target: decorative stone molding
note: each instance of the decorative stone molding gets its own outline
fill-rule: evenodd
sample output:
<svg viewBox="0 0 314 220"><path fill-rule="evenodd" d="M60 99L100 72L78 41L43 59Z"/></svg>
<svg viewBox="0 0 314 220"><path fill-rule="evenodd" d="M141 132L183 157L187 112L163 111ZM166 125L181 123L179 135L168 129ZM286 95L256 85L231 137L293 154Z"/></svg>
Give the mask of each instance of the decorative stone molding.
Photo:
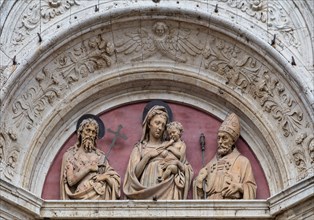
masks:
<svg viewBox="0 0 314 220"><path fill-rule="evenodd" d="M5 180L11 181L16 173L16 169L19 157L20 150L16 143L17 139L17 135L12 131L7 131L1 128L0 133L0 178L7 179Z"/></svg>
<svg viewBox="0 0 314 220"><path fill-rule="evenodd" d="M65 95L65 91L70 89L79 81L85 80L88 75L105 67L111 66L112 62L112 56L114 53L114 45L110 42L105 40L104 36L98 35L80 43L56 58L51 64L44 67L40 73L35 77L36 81L35 85L28 89L17 99L12 108L14 124L19 128L22 123L27 129L30 129L37 125L40 120L42 119L44 110L54 105L56 100L61 98Z"/></svg>
<svg viewBox="0 0 314 220"><path fill-rule="evenodd" d="M28 5L18 19L19 22L17 24L14 28L12 37L11 41L13 45L21 45L26 38L30 35L32 31L40 25L42 19L45 24L57 16L61 15L75 5L79 5L79 0L44 0L39 2L37 1L28 0Z"/></svg>
<svg viewBox="0 0 314 220"><path fill-rule="evenodd" d="M295 142L296 135L301 132L310 132L309 117L299 103L295 89L288 87L289 84L275 68L270 68L271 64L259 55L244 49L244 44L222 36L214 32L207 34L207 30L200 26L192 26L184 22L179 23L175 21L162 21L142 21L140 29L136 26L127 26L122 22L120 30L117 25L113 33L105 29L91 32L82 37L81 41L77 40L63 46L64 50L58 50L58 54L43 63L40 71L34 71L22 91L15 93L20 95L14 99L11 105L12 113L7 116L12 118L12 124L22 131L26 128L35 136L34 131L41 127L42 119L48 117L55 111L65 98L70 99L75 96L73 91L81 92L91 88L85 83L101 81L107 77L112 77L118 79L123 78L116 75L115 70L135 64L139 66L151 65L153 60L159 60L158 66L168 69L178 64L183 65L180 69L189 68L195 78L200 70L207 81L218 84L221 97L227 98L223 91L229 91L228 96L241 97L246 106L249 103L262 109L266 114L262 116L272 128L267 128L271 134L272 130L280 131L281 136L277 135L273 137L278 145L282 142ZM293 163L298 172L310 169L310 164L303 158L302 167L298 163ZM293 155L294 146L285 146L280 153ZM290 177L290 180L296 181L308 176L303 174L296 177ZM129 80L140 81L131 77ZM95 86L94 82L89 86ZM162 59L158 59L162 55Z"/></svg>
<svg viewBox="0 0 314 220"><path fill-rule="evenodd" d="M294 186L286 189L267 200L258 200L244 201L246 200L228 201L224 200L218 201L195 200L177 201L148 201L134 200L100 201L55 201L57 200L47 201L43 200L35 196L26 190L0 180L0 188L1 192L0 196L3 206L0 206L0 215L8 218L27 219L44 219L48 218L53 219L68 218L72 218L84 216L85 219L104 218L139 218L154 219L159 218L164 219L168 218L175 219L181 219L185 218L192 219L206 219L210 218L237 219L263 219L267 220L274 219L286 219L287 215L292 220L300 219L300 217L311 217L314 206L312 199L314 195L313 185L314 177L302 181ZM300 201L304 202L300 205Z"/></svg>
<svg viewBox="0 0 314 220"><path fill-rule="evenodd" d="M300 43L295 34L296 29L292 23L289 14L285 11L285 7L282 6L281 1L254 0L243 0L239 1L229 0L219 0L219 2L225 3L227 6L238 9L255 19L263 23L266 23L269 30L270 30L276 34L278 34L281 41L280 45L283 49L285 43L288 46L292 46L296 48L300 47Z"/></svg>
<svg viewBox="0 0 314 220"><path fill-rule="evenodd" d="M80 0L46 0L41 2L41 13L40 13L45 22L47 22L51 20L55 17L63 14L65 11L70 10L71 7L75 5L79 5Z"/></svg>
<svg viewBox="0 0 314 220"><path fill-rule="evenodd" d="M242 93L250 95L259 102L264 111L270 114L274 119L278 121L285 137L288 137L300 131L301 127L305 126L303 122L303 114L301 111L297 101L293 100L291 94L269 68L256 58L246 53L238 47L224 40L213 37L208 43L204 52L205 64L205 68L218 73L226 79L225 83L232 87L235 87L240 89Z"/></svg>
<svg viewBox="0 0 314 220"><path fill-rule="evenodd" d="M305 127L303 119L303 114L299 106L298 102L294 100L285 85L275 75L269 68L256 58L229 42L211 35L207 36L209 40L202 52L203 45L197 45L191 41L189 34L193 31L186 28L184 32L179 29L175 28L168 29L168 25L163 22L157 22L150 33L143 28L136 33L127 34L124 41L121 41L115 44L105 39L104 34L92 37L88 40L83 41L59 56L51 63L45 66L39 74L35 77L39 85L31 88L14 103L12 109L14 114L13 118L18 127L22 123L21 120L26 119L27 121L23 123L28 129L41 120L44 109L51 105L53 106L56 98L61 98L65 91L75 86L81 84L75 82L82 80L89 75L104 68L109 67L115 62L113 55L116 47L117 55L123 53L123 59L133 62L155 56L159 53L170 60L193 64L192 62L188 62L189 57L194 57L203 53L205 61L204 67L212 72L218 73L226 79L226 84L232 88L239 88L242 94L247 94L256 99L263 109L280 123L280 129L285 137L288 137L295 134ZM195 39L195 41L201 42L201 39ZM130 57L133 53L137 54Z"/></svg>

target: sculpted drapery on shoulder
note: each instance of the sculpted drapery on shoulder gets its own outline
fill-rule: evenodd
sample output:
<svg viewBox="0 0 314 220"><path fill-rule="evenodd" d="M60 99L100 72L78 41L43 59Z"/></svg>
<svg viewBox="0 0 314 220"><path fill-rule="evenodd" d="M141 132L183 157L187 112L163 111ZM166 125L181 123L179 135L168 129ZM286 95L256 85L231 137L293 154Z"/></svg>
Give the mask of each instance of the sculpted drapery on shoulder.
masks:
<svg viewBox="0 0 314 220"><path fill-rule="evenodd" d="M131 153L124 181L123 190L128 199L167 199L171 200L178 199L186 199L189 187L190 186L193 174L192 168L185 158L185 144L177 139L180 143L174 143L176 140L164 141L164 134L166 127L168 116L166 109L162 106L153 106L148 112L143 122L143 131L141 140L134 147Z"/></svg>
<svg viewBox="0 0 314 220"><path fill-rule="evenodd" d="M198 199L255 199L256 195L256 184L250 163L248 159L240 154L234 145L240 134L240 125L238 116L232 113L224 121L219 129L217 141L218 145L217 154L205 167L201 169L197 177L195 178L193 186L193 198Z"/></svg>
<svg viewBox="0 0 314 220"><path fill-rule="evenodd" d="M67 150L63 157L61 171L61 199L86 200L114 200L120 198L120 177L109 164L103 152L96 147L96 140L99 133L99 123L103 123L95 116L96 120L93 118L87 118L81 121L77 130L78 140L76 144Z"/></svg>

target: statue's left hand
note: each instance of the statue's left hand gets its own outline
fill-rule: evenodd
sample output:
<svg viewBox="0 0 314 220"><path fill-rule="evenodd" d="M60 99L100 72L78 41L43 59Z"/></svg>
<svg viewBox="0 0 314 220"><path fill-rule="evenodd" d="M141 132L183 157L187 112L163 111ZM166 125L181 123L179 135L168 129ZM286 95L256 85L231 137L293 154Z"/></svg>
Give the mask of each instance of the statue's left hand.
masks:
<svg viewBox="0 0 314 220"><path fill-rule="evenodd" d="M224 189L223 187L222 194L223 196L228 198L230 196L238 192L243 193L243 184L241 183L234 182L230 180L226 180L224 184Z"/></svg>
<svg viewBox="0 0 314 220"><path fill-rule="evenodd" d="M97 182L104 181L105 181L109 179L109 176L106 174L98 174L92 178Z"/></svg>

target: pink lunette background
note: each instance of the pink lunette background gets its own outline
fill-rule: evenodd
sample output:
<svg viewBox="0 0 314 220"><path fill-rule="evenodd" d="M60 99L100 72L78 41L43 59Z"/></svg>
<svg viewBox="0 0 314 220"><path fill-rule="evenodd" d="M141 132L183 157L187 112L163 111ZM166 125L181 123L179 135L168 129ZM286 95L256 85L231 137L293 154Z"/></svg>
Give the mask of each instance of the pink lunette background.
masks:
<svg viewBox="0 0 314 220"><path fill-rule="evenodd" d="M120 123L123 127L119 133L127 135L127 140L118 138L109 156L109 164L118 172L121 177L121 199L124 199L122 188L124 176L129 158L131 152L135 143L140 139L142 132L141 122L143 109L147 103L141 103L125 105L100 114L99 116L105 124L106 128L105 136L97 142L98 147L107 154L110 145L115 135L107 130L109 129L116 131ZM206 139L205 160L207 164L215 154L217 146L216 138L218 129L222 122L211 115L191 107L184 105L172 103L168 103L173 113L173 120L181 122L184 128L184 132L182 138L185 142L187 146L187 160L192 165L194 172L194 178L202 167L202 154L199 142L200 134L204 133ZM68 148L74 145L76 141L76 134L72 134L69 138L63 145L53 161L46 177L42 193L42 198L48 200L56 200L60 199L60 174L62 157ZM239 151L250 160L257 185L257 199L266 199L270 196L269 189L264 173L257 158L244 140L240 137L236 144ZM188 199L192 199L192 186L189 192Z"/></svg>

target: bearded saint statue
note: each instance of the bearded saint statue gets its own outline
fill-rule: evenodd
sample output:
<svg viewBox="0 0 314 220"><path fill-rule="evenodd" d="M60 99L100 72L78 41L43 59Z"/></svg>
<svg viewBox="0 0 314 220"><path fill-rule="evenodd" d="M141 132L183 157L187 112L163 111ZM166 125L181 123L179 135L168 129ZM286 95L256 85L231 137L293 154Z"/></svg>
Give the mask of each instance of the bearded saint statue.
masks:
<svg viewBox="0 0 314 220"><path fill-rule="evenodd" d="M78 120L77 131L77 143L73 146L69 148L63 156L61 171L61 178L60 185L61 199L66 200L66 199L79 200L114 200L120 198L120 177L109 164L105 155L101 150L97 149L96 140L104 135L104 124L99 117L88 114L83 116Z"/></svg>
<svg viewBox="0 0 314 220"><path fill-rule="evenodd" d="M247 158L240 154L238 150L236 149L235 144L240 135L240 125L238 116L232 112L224 121L218 131L218 137L217 139L218 147L216 155L205 167L201 169L197 177L195 178L193 186L193 195L194 199L256 199L256 184L250 162Z"/></svg>

